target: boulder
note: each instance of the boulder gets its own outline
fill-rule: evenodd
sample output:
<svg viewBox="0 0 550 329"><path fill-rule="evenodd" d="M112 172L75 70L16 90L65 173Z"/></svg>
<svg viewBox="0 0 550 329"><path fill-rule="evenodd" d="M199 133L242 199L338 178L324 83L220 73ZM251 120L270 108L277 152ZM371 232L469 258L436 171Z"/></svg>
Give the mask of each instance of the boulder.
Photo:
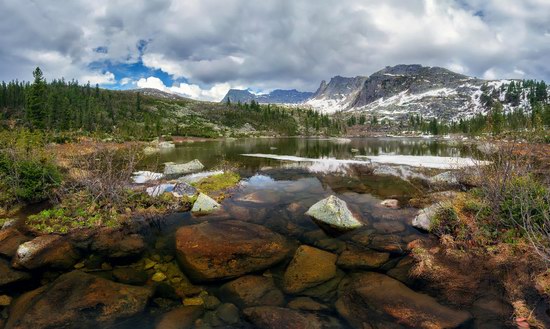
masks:
<svg viewBox="0 0 550 329"><path fill-rule="evenodd" d="M172 193L177 197L181 197L185 196L190 197L194 196L197 192L197 189L189 184L184 182L180 182L182 183L176 183L176 184L173 188Z"/></svg>
<svg viewBox="0 0 550 329"><path fill-rule="evenodd" d="M6 287L19 282L31 279L31 275L28 273L16 270L11 267L8 261L0 258L0 288Z"/></svg>
<svg viewBox="0 0 550 329"><path fill-rule="evenodd" d="M388 253L378 252L370 250L354 249L349 249L342 252L338 258L337 263L338 266L345 269L375 269L380 267L389 260L390 254Z"/></svg>
<svg viewBox="0 0 550 329"><path fill-rule="evenodd" d="M387 271L387 275L402 282L407 285L411 286L415 283L415 279L409 275L410 271L415 264L414 259L410 256L406 256L399 261L395 266L395 267Z"/></svg>
<svg viewBox="0 0 550 329"><path fill-rule="evenodd" d="M168 149L175 148L175 144L173 142L169 141L162 141L157 144L157 148L160 149Z"/></svg>
<svg viewBox="0 0 550 329"><path fill-rule="evenodd" d="M328 306L327 306L316 301L309 297L298 297L289 302L287 306L292 309L298 310L309 311L315 311L313 312L321 311L325 311L329 309Z"/></svg>
<svg viewBox="0 0 550 329"><path fill-rule="evenodd" d="M148 275L145 271L132 268L115 268L112 273L113 277L116 281L124 284L137 285L144 285L148 279Z"/></svg>
<svg viewBox="0 0 550 329"><path fill-rule="evenodd" d="M35 329L48 328L94 328L111 326L118 320L130 317L142 312L152 294L150 288L130 286L117 283L79 271L74 271L62 275L49 285L27 293L18 298L12 306L6 329L20 329L31 328Z"/></svg>
<svg viewBox="0 0 550 329"><path fill-rule="evenodd" d="M184 329L193 328L195 320L199 318L204 312L203 307L199 306L182 306L174 309L162 315L156 325L155 329Z"/></svg>
<svg viewBox="0 0 550 329"><path fill-rule="evenodd" d="M335 277L336 273L336 263L337 257L335 254L305 245L301 245L296 251L292 260L284 273L283 284L284 290L288 293L298 293L309 288L317 286Z"/></svg>
<svg viewBox="0 0 550 329"><path fill-rule="evenodd" d="M164 175L174 175L187 174L199 171L203 169L204 169L204 165L198 160L196 159L186 163L180 164L170 163L166 163L165 166L164 171Z"/></svg>
<svg viewBox="0 0 550 329"><path fill-rule="evenodd" d="M280 196L276 191L270 190L260 190L262 191L253 192L238 198L237 201L242 202L258 204L272 204L280 202Z"/></svg>
<svg viewBox="0 0 550 329"><path fill-rule="evenodd" d="M208 195L201 193L200 193L192 207L191 211L194 213L201 214L205 214L213 212L221 208L221 205L213 199L208 196Z"/></svg>
<svg viewBox="0 0 550 329"><path fill-rule="evenodd" d="M240 320L239 310L234 304L230 303L224 303L218 307L215 313L219 319L220 319L224 322L231 325L234 324L238 323Z"/></svg>
<svg viewBox="0 0 550 329"><path fill-rule="evenodd" d="M341 230L348 230L357 228L363 225L352 213L347 206L346 202L332 195L316 203L310 207L306 214L310 216L316 220L333 228Z"/></svg>
<svg viewBox="0 0 550 329"><path fill-rule="evenodd" d="M99 231L94 238L90 248L94 252L100 254L112 259L116 259L140 256L146 249L146 245L142 236L138 234L127 234L119 230L115 230L108 228Z"/></svg>
<svg viewBox="0 0 550 329"><path fill-rule="evenodd" d="M149 196L156 197L160 196L165 193L167 192L171 192L174 188L174 184L158 184L160 185L153 186L146 188L146 192Z"/></svg>
<svg viewBox="0 0 550 329"><path fill-rule="evenodd" d="M426 231L429 231L431 227L433 218L436 214L442 207L442 204L437 203L425 208L420 210L416 216L412 221L412 226Z"/></svg>
<svg viewBox="0 0 550 329"><path fill-rule="evenodd" d="M8 228L0 231L0 254L9 258L13 257L15 254L19 245L30 240L30 239L22 234L14 228Z"/></svg>
<svg viewBox="0 0 550 329"><path fill-rule="evenodd" d="M322 324L314 317L309 317L297 311L285 308L270 306L258 306L258 307L245 308L243 312L247 320L251 322L256 328L275 329L312 329L321 328Z"/></svg>
<svg viewBox="0 0 550 329"><path fill-rule="evenodd" d="M369 272L357 275L350 280L350 285L344 289L343 293L336 303L336 308L339 314L354 328L362 328L374 326L379 323L390 322L407 327L418 328L461 328L471 324L472 317L468 312L451 309L438 303L434 298L427 295L418 293L410 289L402 283L388 276L373 272Z"/></svg>
<svg viewBox="0 0 550 329"><path fill-rule="evenodd" d="M284 296L280 290L276 288L273 279L274 278L254 275L246 275L223 285L220 290L223 299L231 302L242 308L254 306L261 306L265 305L272 306L281 306L284 302Z"/></svg>
<svg viewBox="0 0 550 329"><path fill-rule="evenodd" d="M15 268L23 268L31 270L44 267L49 267L59 269L67 269L72 268L79 258L79 255L71 243L64 237L57 235L43 235L20 245L17 250L12 263Z"/></svg>
<svg viewBox="0 0 550 329"><path fill-rule="evenodd" d="M391 234L398 233L402 232L406 230L406 226L404 224L397 220L390 220L384 219L378 222L374 223L373 224L373 228L378 232L376 233L387 234Z"/></svg>
<svg viewBox="0 0 550 329"><path fill-rule="evenodd" d="M211 223L206 222L200 224L182 227L176 232L176 248L178 261L183 270L193 279L197 281L204 281L235 278L245 274L266 269L283 260L291 250L288 240L282 236L262 226L233 220Z"/></svg>

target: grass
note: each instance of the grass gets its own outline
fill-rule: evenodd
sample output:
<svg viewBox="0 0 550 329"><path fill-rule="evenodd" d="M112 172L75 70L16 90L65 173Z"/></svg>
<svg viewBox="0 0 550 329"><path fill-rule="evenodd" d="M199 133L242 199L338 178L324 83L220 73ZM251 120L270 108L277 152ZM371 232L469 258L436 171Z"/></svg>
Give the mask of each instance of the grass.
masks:
<svg viewBox="0 0 550 329"><path fill-rule="evenodd" d="M221 174L215 175L208 177L204 178L197 182L192 184L199 191L206 194L210 194L222 191L235 186L240 182L240 177L237 173L228 171Z"/></svg>

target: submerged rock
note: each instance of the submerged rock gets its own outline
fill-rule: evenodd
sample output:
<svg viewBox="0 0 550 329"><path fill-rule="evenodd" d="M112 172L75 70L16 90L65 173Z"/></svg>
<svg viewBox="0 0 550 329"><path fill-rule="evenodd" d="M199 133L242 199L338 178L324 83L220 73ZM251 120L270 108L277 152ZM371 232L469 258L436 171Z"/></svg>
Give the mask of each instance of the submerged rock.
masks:
<svg viewBox="0 0 550 329"><path fill-rule="evenodd" d="M60 269L67 269L72 268L79 258L79 254L68 240L58 235L43 235L20 245L17 250L12 263L15 268L23 268L31 270L43 267L48 267Z"/></svg>
<svg viewBox="0 0 550 329"><path fill-rule="evenodd" d="M204 214L213 212L219 209L220 209L221 205L213 199L211 198L207 195L203 193L200 193L191 210L193 213Z"/></svg>
<svg viewBox="0 0 550 329"><path fill-rule="evenodd" d="M329 309L329 307L316 301L309 297L298 297L289 302L287 306L292 309L298 310L311 311L324 311Z"/></svg>
<svg viewBox="0 0 550 329"><path fill-rule="evenodd" d="M112 259L134 257L140 256L145 251L146 245L142 236L138 234L130 234L128 235L120 231L106 228L99 231L94 238L90 248L94 252L100 254Z"/></svg>
<svg viewBox="0 0 550 329"><path fill-rule="evenodd" d="M396 199L384 199L380 204L385 207L387 208L394 209L398 209L399 207L399 201Z"/></svg>
<svg viewBox="0 0 550 329"><path fill-rule="evenodd" d="M312 205L306 213L308 215L320 222L328 225L331 227L342 230L348 230L357 228L363 226L363 225L352 213L347 206L346 202L332 195Z"/></svg>
<svg viewBox="0 0 550 329"><path fill-rule="evenodd" d="M12 306L9 319L6 325L6 329L20 329L31 328L35 329L58 328L91 328L106 327L113 324L117 321L137 314L143 311L153 292L148 288L125 285L117 283L79 271L74 271L62 275L49 285L27 293L18 298Z"/></svg>
<svg viewBox="0 0 550 329"><path fill-rule="evenodd" d="M18 249L19 245L30 240L30 239L22 234L14 228L9 228L4 230L0 230L0 254L9 258L13 257Z"/></svg>
<svg viewBox="0 0 550 329"><path fill-rule="evenodd" d="M412 221L412 226L426 231L430 230L432 225L432 221L437 212L442 208L442 204L437 203L425 208L420 210L417 215Z"/></svg>
<svg viewBox="0 0 550 329"><path fill-rule="evenodd" d="M268 277L253 275L246 275L223 285L220 291L223 295L223 299L227 300L242 308L254 306L260 306L264 305L275 306L281 306L284 302L284 297L281 291L277 289L272 278Z"/></svg>
<svg viewBox="0 0 550 329"><path fill-rule="evenodd" d="M378 252L370 250L365 250L354 249L350 250L346 250L340 254L337 261L337 265L345 269L375 269L380 267L389 260L390 254L386 253Z"/></svg>
<svg viewBox="0 0 550 329"><path fill-rule="evenodd" d="M321 328L322 324L313 316L309 317L297 311L281 307L265 306L259 306L244 309L243 313L247 319L257 328L276 329L312 329Z"/></svg>
<svg viewBox="0 0 550 329"><path fill-rule="evenodd" d="M283 284L284 290L288 293L298 293L309 288L317 286L335 277L336 273L336 263L337 257L335 254L305 245L302 245L297 249L291 262L286 270L283 280Z"/></svg>
<svg viewBox="0 0 550 329"><path fill-rule="evenodd" d="M158 329L184 329L193 328L195 320L199 318L204 312L203 307L199 306L183 306L172 310L162 315L155 328Z"/></svg>
<svg viewBox="0 0 550 329"><path fill-rule="evenodd" d="M180 228L176 233L176 245L178 262L185 272L193 279L197 281L204 281L233 278L268 268L284 259L290 250L289 242L282 236L262 226L233 220L220 222L198 224Z"/></svg>
<svg viewBox="0 0 550 329"><path fill-rule="evenodd" d="M16 270L11 267L8 261L0 258L0 288L14 284L23 281L31 279L31 275L29 273Z"/></svg>
<svg viewBox="0 0 550 329"><path fill-rule="evenodd" d="M470 324L472 317L468 312L451 309L438 303L434 298L427 295L418 293L410 289L402 283L388 276L373 272L369 272L352 277L351 284L346 288L336 303L337 312L354 328L363 328L383 322L396 323L408 327L429 329L434 328L458 328Z"/></svg>
<svg viewBox="0 0 550 329"><path fill-rule="evenodd" d="M171 163L167 163L165 164L164 175L171 175L186 174L196 172L201 170L204 169L204 165L198 160L196 159L187 163L179 164Z"/></svg>

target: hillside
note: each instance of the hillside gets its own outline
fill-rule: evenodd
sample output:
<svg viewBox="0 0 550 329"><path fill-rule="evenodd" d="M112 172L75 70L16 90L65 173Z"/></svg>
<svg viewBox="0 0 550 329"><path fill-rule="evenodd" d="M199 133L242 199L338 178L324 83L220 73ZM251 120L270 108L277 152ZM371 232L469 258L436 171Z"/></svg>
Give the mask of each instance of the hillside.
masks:
<svg viewBox="0 0 550 329"><path fill-rule="evenodd" d="M266 94L254 94L247 90L230 89L221 102L224 103L230 102L235 103L249 103L253 100L258 103L263 104L297 104L302 103L312 97L313 93L309 92L301 92L294 89L290 90L284 90L278 89Z"/></svg>

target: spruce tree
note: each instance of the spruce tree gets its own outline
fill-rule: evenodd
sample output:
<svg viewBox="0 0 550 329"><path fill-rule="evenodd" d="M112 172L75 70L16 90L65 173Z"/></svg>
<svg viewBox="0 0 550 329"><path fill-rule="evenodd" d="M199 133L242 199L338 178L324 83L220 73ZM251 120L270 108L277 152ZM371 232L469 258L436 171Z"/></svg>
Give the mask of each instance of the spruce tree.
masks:
<svg viewBox="0 0 550 329"><path fill-rule="evenodd" d="M46 83L41 70L38 66L33 72L34 81L29 90L27 98L27 118L32 128L39 129L44 129L47 115L46 110Z"/></svg>

